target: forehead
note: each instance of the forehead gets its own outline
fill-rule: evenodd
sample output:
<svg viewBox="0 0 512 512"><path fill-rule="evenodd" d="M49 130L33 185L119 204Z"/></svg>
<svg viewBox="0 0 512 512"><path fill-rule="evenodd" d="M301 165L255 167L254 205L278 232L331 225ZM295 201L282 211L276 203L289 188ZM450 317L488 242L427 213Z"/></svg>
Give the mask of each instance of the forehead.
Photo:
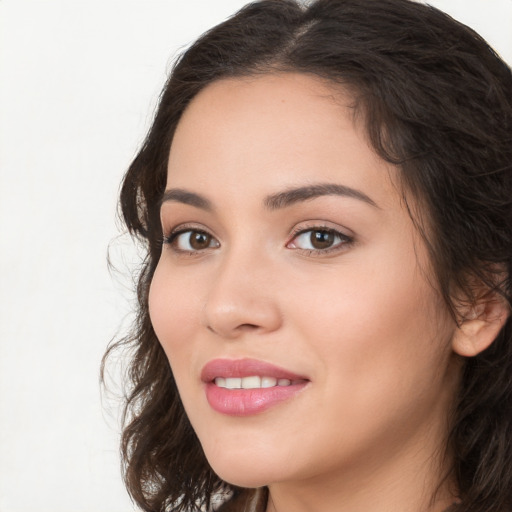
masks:
<svg viewBox="0 0 512 512"><path fill-rule="evenodd" d="M340 87L313 76L295 73L280 74L222 80L209 85L193 100L183 115L175 133L169 157L167 188L172 187L202 188L211 191L221 182L224 190L240 194L245 185L249 185L253 195L271 193L281 188L319 181L338 183L351 187L366 188L376 194L385 196L391 192L390 175L396 173L396 169L378 157L368 142L361 118L355 115L353 97ZM387 202L389 198L382 197L381 201Z"/></svg>

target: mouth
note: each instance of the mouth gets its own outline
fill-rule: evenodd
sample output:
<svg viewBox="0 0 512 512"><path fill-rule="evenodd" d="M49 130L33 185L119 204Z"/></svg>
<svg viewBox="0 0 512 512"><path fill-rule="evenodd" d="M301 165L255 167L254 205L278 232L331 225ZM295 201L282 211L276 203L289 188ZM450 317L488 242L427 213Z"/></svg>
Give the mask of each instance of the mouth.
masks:
<svg viewBox="0 0 512 512"><path fill-rule="evenodd" d="M229 389L264 389L278 386L283 387L300 384L304 380L292 380L284 378L277 378L266 376L249 376L244 378L230 377L226 378L222 377L216 377L213 382L218 387Z"/></svg>
<svg viewBox="0 0 512 512"><path fill-rule="evenodd" d="M216 359L206 364L201 373L201 379L204 383L207 401L212 409L222 414L233 416L247 416L260 413L283 402L291 399L307 386L309 379L269 363L252 359L231 360L227 359Z"/></svg>

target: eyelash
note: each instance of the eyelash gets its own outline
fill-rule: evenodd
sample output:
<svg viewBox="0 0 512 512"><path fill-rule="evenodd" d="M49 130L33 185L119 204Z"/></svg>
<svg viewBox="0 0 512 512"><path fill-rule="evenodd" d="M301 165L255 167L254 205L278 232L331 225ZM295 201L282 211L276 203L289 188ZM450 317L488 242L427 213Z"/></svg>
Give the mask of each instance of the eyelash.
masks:
<svg viewBox="0 0 512 512"><path fill-rule="evenodd" d="M163 237L163 245L169 245L173 251L180 255L193 256L201 254L206 250L220 246L219 242L207 231L196 226L181 225L177 228L171 231L169 235ZM187 233L194 233L206 236L216 241L217 245L216 247L208 247L204 249L190 250L184 249L180 249L177 247L178 237ZM188 242L190 246L190 237Z"/></svg>
<svg viewBox="0 0 512 512"><path fill-rule="evenodd" d="M320 256L342 251L354 243L354 238L331 227L318 225L306 228L300 228L291 233L290 242L287 242L286 247L299 251L307 256ZM216 240L216 238L207 231L196 226L192 226L182 225L163 238L163 245L169 245L174 252L181 255L190 256L200 255L210 249L214 249L220 247L220 243ZM314 232L327 234L339 240L334 245L323 249L306 249L298 247L290 247L294 240L303 235ZM203 235L212 239L210 241L215 241L216 245L207 247L203 249L197 249L193 250L181 249L177 247L178 238L186 233ZM190 237L187 242L190 246Z"/></svg>
<svg viewBox="0 0 512 512"><path fill-rule="evenodd" d="M290 242L288 242L286 246L290 249L290 244L299 237L308 233L322 233L333 236L339 241L332 246L322 249L308 249L294 248L300 251L307 256L322 256L342 251L352 245L354 241L354 238L338 230L328 226L315 225L313 226L304 228L304 227L298 229L292 233Z"/></svg>

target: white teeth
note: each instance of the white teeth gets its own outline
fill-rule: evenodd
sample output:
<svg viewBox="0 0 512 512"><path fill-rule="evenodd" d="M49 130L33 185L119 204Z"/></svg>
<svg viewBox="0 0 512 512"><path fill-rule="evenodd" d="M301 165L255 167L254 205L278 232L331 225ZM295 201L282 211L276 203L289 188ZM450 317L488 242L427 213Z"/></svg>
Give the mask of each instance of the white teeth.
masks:
<svg viewBox="0 0 512 512"><path fill-rule="evenodd" d="M225 381L225 387L228 389L238 389L242 387L241 384L241 378L226 378Z"/></svg>
<svg viewBox="0 0 512 512"><path fill-rule="evenodd" d="M261 386L262 388L266 388L273 387L277 385L277 379L276 379L272 377L262 377L261 380Z"/></svg>
<svg viewBox="0 0 512 512"><path fill-rule="evenodd" d="M257 376L251 376L249 377L245 377L241 379L241 387L244 389L250 389L261 388L261 378Z"/></svg>
<svg viewBox="0 0 512 512"><path fill-rule="evenodd" d="M287 386L291 385L291 381L288 379L278 379L271 377L247 376L249 377L237 378L227 378L217 377L214 381L217 386L228 389L251 389L268 388L276 386Z"/></svg>

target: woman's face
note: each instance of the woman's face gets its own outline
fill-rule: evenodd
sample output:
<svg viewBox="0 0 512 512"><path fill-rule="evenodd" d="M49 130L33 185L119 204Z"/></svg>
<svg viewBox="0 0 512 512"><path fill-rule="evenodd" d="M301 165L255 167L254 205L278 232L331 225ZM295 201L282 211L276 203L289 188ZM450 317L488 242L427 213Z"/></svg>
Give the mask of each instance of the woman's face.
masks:
<svg viewBox="0 0 512 512"><path fill-rule="evenodd" d="M346 474L352 479L407 464L411 467L428 464L446 432L446 416L457 384L450 343L456 327L432 285L426 251L397 192L395 170L372 151L350 105L352 99L334 87L306 75L282 74L219 81L204 89L189 106L177 128L169 158L167 189L161 211L165 243L151 286L149 305L154 329L168 357L185 408L212 468L226 481L248 487L283 482L303 482Z"/></svg>

